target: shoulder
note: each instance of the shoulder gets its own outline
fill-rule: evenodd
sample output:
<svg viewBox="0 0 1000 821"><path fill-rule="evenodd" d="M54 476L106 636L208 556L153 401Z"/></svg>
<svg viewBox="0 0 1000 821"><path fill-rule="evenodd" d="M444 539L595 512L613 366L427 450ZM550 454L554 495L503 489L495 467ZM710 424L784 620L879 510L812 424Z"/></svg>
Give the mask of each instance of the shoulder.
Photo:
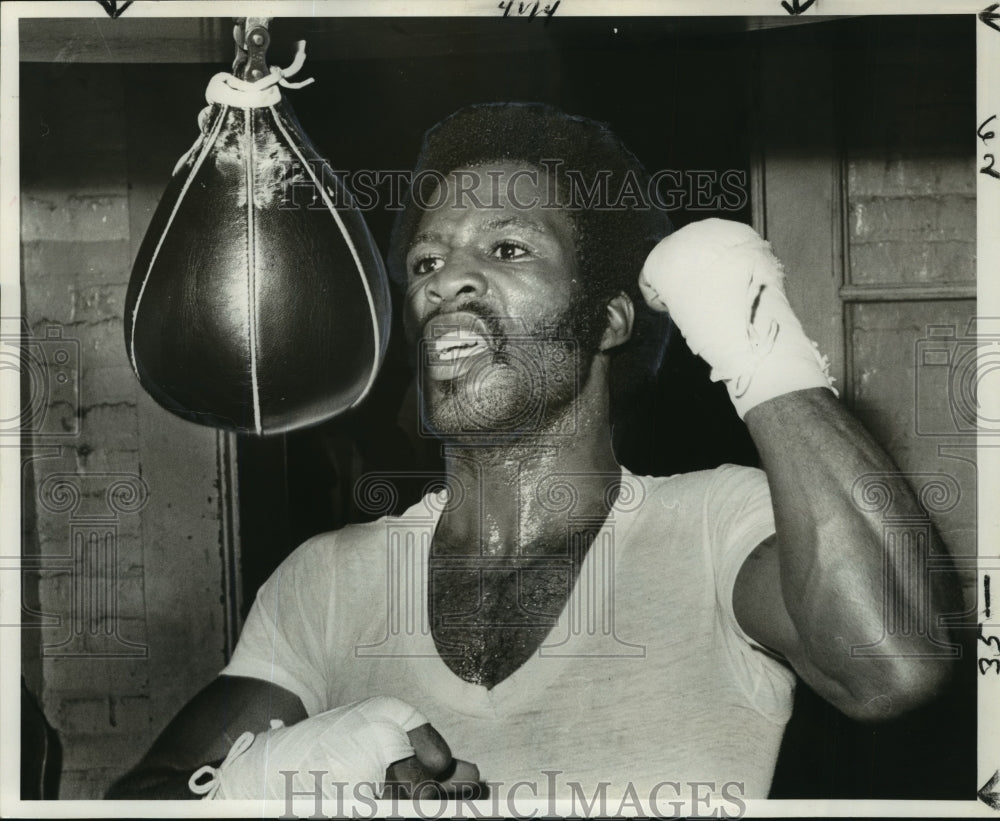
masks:
<svg viewBox="0 0 1000 821"><path fill-rule="evenodd" d="M318 534L308 539L296 548L283 562L279 568L280 571L308 574L327 569L333 571L357 561L384 547L389 519L383 518L372 522L348 524L339 529Z"/></svg>
<svg viewBox="0 0 1000 821"><path fill-rule="evenodd" d="M642 476L626 474L624 495L640 499L642 506L675 508L680 501L689 504L697 501L711 505L723 502L745 499L768 493L766 473L757 468L731 464L724 464L716 468L666 476Z"/></svg>
<svg viewBox="0 0 1000 821"><path fill-rule="evenodd" d="M750 505L770 504L770 493L766 473L761 469L730 464L725 464L712 471L707 493L711 505L731 508L739 508Z"/></svg>
<svg viewBox="0 0 1000 821"><path fill-rule="evenodd" d="M766 474L757 468L727 464L713 469L663 477L633 477L638 483L632 494L642 497L641 503L634 504L634 534L637 539L641 533L661 544L668 543L692 547L698 543L705 556L713 565L728 555L735 562L740 562L747 552L774 532L773 512Z"/></svg>
<svg viewBox="0 0 1000 821"><path fill-rule="evenodd" d="M421 532L433 533L439 513L436 505L425 497L398 516L385 516L369 522L348 524L341 528L311 537L294 550L279 567L277 572L299 579L306 584L320 579L329 580L338 576L355 580L379 575L377 569L386 565L386 556L405 535Z"/></svg>

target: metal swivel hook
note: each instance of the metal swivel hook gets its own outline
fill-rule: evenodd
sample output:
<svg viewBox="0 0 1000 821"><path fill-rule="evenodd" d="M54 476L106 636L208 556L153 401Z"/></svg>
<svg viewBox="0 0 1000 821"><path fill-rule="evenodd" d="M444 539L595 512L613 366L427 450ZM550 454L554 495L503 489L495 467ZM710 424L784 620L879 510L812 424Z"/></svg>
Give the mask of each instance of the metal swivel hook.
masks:
<svg viewBox="0 0 1000 821"><path fill-rule="evenodd" d="M234 35L236 50L232 73L237 78L251 82L258 80L269 73L265 58L270 39L268 25L271 18L263 17L247 17L245 18L235 18Z"/></svg>

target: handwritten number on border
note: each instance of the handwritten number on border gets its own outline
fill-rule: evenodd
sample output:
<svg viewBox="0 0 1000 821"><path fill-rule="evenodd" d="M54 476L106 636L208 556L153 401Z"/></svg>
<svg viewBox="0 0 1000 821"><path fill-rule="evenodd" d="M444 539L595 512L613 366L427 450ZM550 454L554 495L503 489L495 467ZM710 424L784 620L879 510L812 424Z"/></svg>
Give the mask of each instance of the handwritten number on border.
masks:
<svg viewBox="0 0 1000 821"><path fill-rule="evenodd" d="M984 626L981 622L978 626L978 631L977 640L989 648L994 650L993 657L984 656L980 656L978 660L978 666L981 675L986 675L989 669L993 666L995 674L1000 675L1000 636L992 635L987 635L984 631Z"/></svg>
<svg viewBox="0 0 1000 821"><path fill-rule="evenodd" d="M1000 172L994 168L996 160L994 154L990 152L985 152L982 156L984 164L978 171L993 178L1000 179ZM994 114L982 122L977 129L977 136L985 145L996 136L994 130L985 130L987 125L998 116Z"/></svg>
<svg viewBox="0 0 1000 821"><path fill-rule="evenodd" d="M1000 32L1000 27L998 23L1000 16L997 11L1000 6L1000 1L989 6L978 14L978 19L985 24L996 31ZM995 155L991 153L984 153L982 158L985 164L980 168L979 172L996 179L1000 179L1000 173L995 168ZM982 130L998 115L994 114L984 121L977 130L977 136L986 144L995 137L995 132Z"/></svg>
<svg viewBox="0 0 1000 821"><path fill-rule="evenodd" d="M560 4L561 0L557 0L553 3L546 4L544 7L540 8L541 4L540 0L533 3L529 1L521 0L501 0L498 4L498 8L503 10L503 16L508 17L512 15L517 16L526 16L531 20L540 12L550 20Z"/></svg>
<svg viewBox="0 0 1000 821"><path fill-rule="evenodd" d="M989 117L981 124L977 130L977 135L984 143L984 144L995 137L995 133L992 131L982 131L992 120L996 119L997 115L995 114Z"/></svg>

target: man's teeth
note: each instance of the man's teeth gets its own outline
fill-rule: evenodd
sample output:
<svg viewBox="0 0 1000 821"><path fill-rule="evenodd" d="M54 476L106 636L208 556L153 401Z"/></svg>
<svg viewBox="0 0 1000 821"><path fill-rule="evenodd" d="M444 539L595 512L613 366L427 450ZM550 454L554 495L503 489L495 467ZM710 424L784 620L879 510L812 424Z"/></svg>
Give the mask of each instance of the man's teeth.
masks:
<svg viewBox="0 0 1000 821"><path fill-rule="evenodd" d="M485 339L477 333L454 331L445 334L435 340L433 349L438 360L443 362L456 360L480 353L488 347Z"/></svg>

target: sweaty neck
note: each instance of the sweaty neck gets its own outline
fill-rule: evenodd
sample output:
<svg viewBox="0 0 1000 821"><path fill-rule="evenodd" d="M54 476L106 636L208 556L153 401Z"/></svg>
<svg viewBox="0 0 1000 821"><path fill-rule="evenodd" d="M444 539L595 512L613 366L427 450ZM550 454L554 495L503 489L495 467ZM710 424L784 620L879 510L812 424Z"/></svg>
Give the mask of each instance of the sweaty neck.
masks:
<svg viewBox="0 0 1000 821"><path fill-rule="evenodd" d="M602 401L588 401L585 395L576 401L574 432L505 441L445 444L446 470L456 493L455 504L443 513L435 537L435 553L494 559L529 559L533 551L565 551L566 528L576 522L585 527L603 522L617 496L621 470L613 451L605 393Z"/></svg>

